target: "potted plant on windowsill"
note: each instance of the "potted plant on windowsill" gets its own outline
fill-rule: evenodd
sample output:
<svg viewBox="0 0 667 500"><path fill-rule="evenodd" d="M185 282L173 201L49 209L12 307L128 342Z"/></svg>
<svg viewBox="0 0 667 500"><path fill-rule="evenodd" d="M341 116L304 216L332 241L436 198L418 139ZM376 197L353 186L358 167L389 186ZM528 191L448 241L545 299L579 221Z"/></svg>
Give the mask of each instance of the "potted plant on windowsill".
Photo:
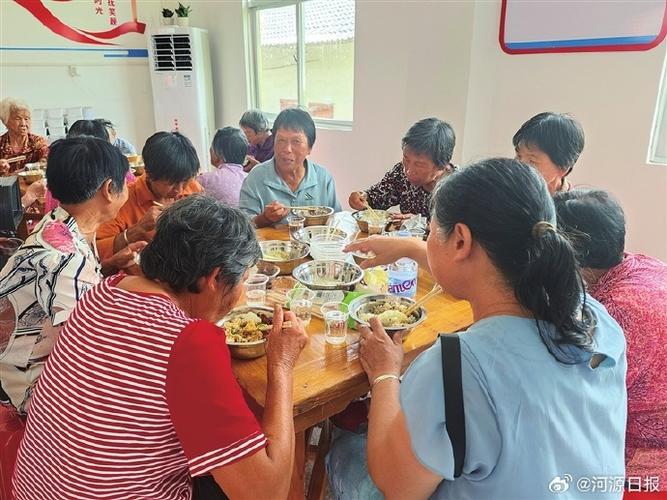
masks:
<svg viewBox="0 0 667 500"><path fill-rule="evenodd" d="M174 12L169 9L165 8L163 9L162 10L162 24L165 25L172 25L173 23L173 18Z"/></svg>
<svg viewBox="0 0 667 500"><path fill-rule="evenodd" d="M189 26L189 15L192 10L190 6L185 6L179 2L179 5L175 12L177 16L176 23L179 26Z"/></svg>

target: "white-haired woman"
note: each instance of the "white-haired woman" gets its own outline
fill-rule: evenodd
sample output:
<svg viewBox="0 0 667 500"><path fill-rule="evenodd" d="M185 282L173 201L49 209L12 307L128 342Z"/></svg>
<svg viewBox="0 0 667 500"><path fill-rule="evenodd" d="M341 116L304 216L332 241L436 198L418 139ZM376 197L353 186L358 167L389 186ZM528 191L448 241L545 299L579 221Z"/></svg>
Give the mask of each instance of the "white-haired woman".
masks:
<svg viewBox="0 0 667 500"><path fill-rule="evenodd" d="M0 119L8 130L5 134L0 136L0 175L11 173L20 169L27 163L37 162L47 158L49 149L46 138L30 132L31 128L31 110L24 102L9 98L0 101ZM10 163L8 160L18 157L24 158Z"/></svg>

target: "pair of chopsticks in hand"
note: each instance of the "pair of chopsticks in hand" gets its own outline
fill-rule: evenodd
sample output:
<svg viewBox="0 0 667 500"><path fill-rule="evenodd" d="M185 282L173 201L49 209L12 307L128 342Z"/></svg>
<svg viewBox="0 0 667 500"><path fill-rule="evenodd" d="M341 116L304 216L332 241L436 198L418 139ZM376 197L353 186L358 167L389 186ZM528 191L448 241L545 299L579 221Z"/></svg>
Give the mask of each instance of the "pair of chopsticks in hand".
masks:
<svg viewBox="0 0 667 500"><path fill-rule="evenodd" d="M442 289L440 285L436 284L433 288L418 301L407 309L405 312L406 316L408 316L416 311L428 301L432 298L441 293Z"/></svg>
<svg viewBox="0 0 667 500"><path fill-rule="evenodd" d="M363 203L366 208L370 213L372 218L378 221L382 221L382 218L370 205L367 200L363 200Z"/></svg>
<svg viewBox="0 0 667 500"><path fill-rule="evenodd" d="M24 155L20 155L6 160L9 164L18 162L22 161L26 159L26 156Z"/></svg>

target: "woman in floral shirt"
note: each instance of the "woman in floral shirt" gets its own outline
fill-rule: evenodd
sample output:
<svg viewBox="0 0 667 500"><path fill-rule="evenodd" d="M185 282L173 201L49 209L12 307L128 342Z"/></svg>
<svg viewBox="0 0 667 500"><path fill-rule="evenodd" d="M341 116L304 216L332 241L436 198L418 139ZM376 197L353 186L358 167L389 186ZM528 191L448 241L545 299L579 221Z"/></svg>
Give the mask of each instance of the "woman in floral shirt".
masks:
<svg viewBox="0 0 667 500"><path fill-rule="evenodd" d="M26 163L38 162L47 158L49 150L46 138L30 133L31 125L31 112L26 104L7 97L0 102L0 118L9 131L0 136L0 174L12 173L23 168ZM25 155L24 159L9 163L7 160Z"/></svg>
<svg viewBox="0 0 667 500"><path fill-rule="evenodd" d="M32 390L62 327L82 295L99 282L103 267L122 268L133 262L134 252L146 246L144 241L113 256L108 262L99 263L95 241L96 230L104 222L113 219L127 198L125 176L129 168L127 160L111 143L90 137L80 137L55 142L52 147L47 176L49 187L62 202L61 206L48 213L0 272L0 402L10 403L21 413L27 413Z"/></svg>
<svg viewBox="0 0 667 500"><path fill-rule="evenodd" d="M431 194L438 180L456 169L450 162L455 144L455 132L449 124L436 118L428 118L419 121L412 126L402 140L403 160L386 173L381 181L365 190L351 193L348 202L353 209L364 210L366 201L373 209L386 209L398 205L402 214L418 214L430 219L430 204Z"/></svg>
<svg viewBox="0 0 667 500"><path fill-rule="evenodd" d="M658 478L660 492L667 490L667 264L649 256L625 252L625 218L621 205L605 191L577 189L567 192L559 193L554 197L560 229L574 235L573 239L590 295L602 304L623 329L627 344L627 359L628 365L626 381L628 402L628 412L625 449L626 477L630 480L634 478Z"/></svg>

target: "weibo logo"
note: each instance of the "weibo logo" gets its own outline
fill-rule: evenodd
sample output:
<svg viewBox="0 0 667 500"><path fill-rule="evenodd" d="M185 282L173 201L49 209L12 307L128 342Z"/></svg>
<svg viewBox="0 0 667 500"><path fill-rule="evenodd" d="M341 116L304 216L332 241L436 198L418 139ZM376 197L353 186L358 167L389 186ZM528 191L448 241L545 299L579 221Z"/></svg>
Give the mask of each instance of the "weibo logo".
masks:
<svg viewBox="0 0 667 500"><path fill-rule="evenodd" d="M75 42L99 45L116 45L111 40L128 33L136 33L143 34L146 27L145 23L138 22L136 18L136 0L131 0L132 10L132 20L117 24L115 15L116 9L114 0L106 0L111 23L110 29L103 31L89 31L69 24L54 15L44 4L43 0L13 0L19 5L28 11L49 30L62 37ZM55 0L61 4L72 3L72 7L79 7L81 3L76 4L70 0ZM94 2L101 5L101 0Z"/></svg>

